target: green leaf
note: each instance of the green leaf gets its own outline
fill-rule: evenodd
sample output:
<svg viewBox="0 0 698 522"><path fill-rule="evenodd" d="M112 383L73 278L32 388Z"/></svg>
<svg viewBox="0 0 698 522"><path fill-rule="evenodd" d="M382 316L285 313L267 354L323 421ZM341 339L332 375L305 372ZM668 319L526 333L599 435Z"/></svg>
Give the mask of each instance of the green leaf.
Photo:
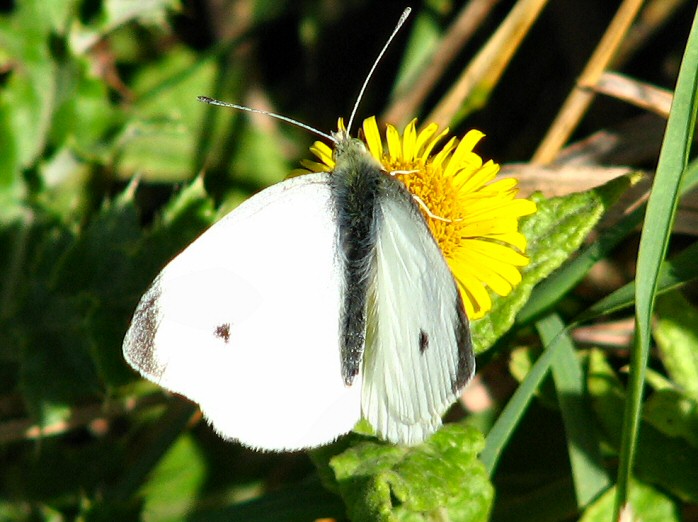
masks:
<svg viewBox="0 0 698 522"><path fill-rule="evenodd" d="M33 253L33 264L23 268L22 277L29 287L23 294L14 296L14 317L8 317L20 346L20 381L23 394L36 418L44 424L67 418L71 406L87 397L97 395L103 388L97 372L108 382L110 375L116 375L125 368L120 356L121 330L114 314L121 307L121 313L126 314L123 304L133 290L131 273L136 270L123 254L140 235L135 209L128 199L128 190L126 195L103 208L81 235L73 236L62 227L55 225L39 229L45 234L41 243ZM111 318L99 323L110 325L109 329L94 328L90 321L101 314Z"/></svg>
<svg viewBox="0 0 698 522"><path fill-rule="evenodd" d="M637 447L636 476L645 482L653 484L685 501L694 503L698 502L698 468L695 464L698 460L698 449L686 443L684 439L667 436L647 423L643 421Z"/></svg>
<svg viewBox="0 0 698 522"><path fill-rule="evenodd" d="M602 215L638 177L632 174L615 179L604 185L585 192L572 194L565 197L539 201L537 213L524 221L522 229L529 243L527 250L531 263L522 271L523 281L509 297L495 300L495 309L482 320L473 322L473 337L477 352L489 347L513 323L515 315L529 296L533 285L562 264L566 258L574 252ZM540 357L522 384L512 397L488 434L482 458L489 473L493 473L502 451L549 369L554 357L554 350L548 349Z"/></svg>
<svg viewBox="0 0 698 522"><path fill-rule="evenodd" d="M679 507L672 498L651 486L635 480L631 485L629 495L630 510L628 520L640 520L644 522L680 522L682 519ZM610 489L590 506L580 518L580 522L607 522L613 518L613 506L615 491L615 487Z"/></svg>
<svg viewBox="0 0 698 522"><path fill-rule="evenodd" d="M635 229L641 218L640 213L628 217L628 221L619 226L621 231L616 228L603 234L599 240L592 243L537 286L533 291L530 298L518 314L516 320L519 325L527 324L550 308L578 284L597 261L606 255L628 233ZM603 206L606 210L611 207L625 190L638 182L643 176L636 172L615 179L602 186L591 190L598 191ZM552 214L554 228L556 216Z"/></svg>
<svg viewBox="0 0 698 522"><path fill-rule="evenodd" d="M76 295L84 293L103 298L120 298L129 285L128 275L129 264L124 262L124 256L141 236L138 218L133 200L133 187L125 190L115 201L105 204L99 212L79 235L63 256L55 261L55 270L52 276L52 286L58 291ZM123 285L114 285L113 280L125 282Z"/></svg>
<svg viewBox="0 0 698 522"><path fill-rule="evenodd" d="M134 202L135 184L128 188L113 202L105 205L84 228L79 235L73 235L64 227L41 220L26 234L41 236L41 241L30 243L26 256L32 263L25 262L14 277L22 291L9 296L6 315L1 317L4 334L20 364L19 381L22 393L34 417L44 425L69 418L72 406L88 397L94 397L104 392L104 384L123 384L134 377L124 363L120 348L125 330L138 300L162 266L213 221L215 215L200 178L178 194L166 208L154 229L147 236L142 234Z"/></svg>
<svg viewBox="0 0 698 522"><path fill-rule="evenodd" d="M135 80L134 91L139 98L136 105L137 111L124 128L117 141L118 155L117 159L118 175L124 180L137 174L150 182L177 182L189 179L195 174L196 140L206 106L196 100L196 95L207 91L213 76L213 63L199 60L195 54L182 46L169 52L166 57L142 70Z"/></svg>
<svg viewBox="0 0 698 522"><path fill-rule="evenodd" d="M424 443L411 448L373 442L361 443L332 458L330 464L336 475L339 490L347 505L349 517L356 522L368 521L431 520L440 512L453 520L487 520L493 497L493 489L477 456L483 445L482 435L475 428L457 424L450 424L445 426Z"/></svg>
<svg viewBox="0 0 698 522"><path fill-rule="evenodd" d="M636 475L647 483L656 485L682 499L693 502L698 501L698 468L695 464L698 460L698 449L688 444L681 438L667 436L647 422L642 422L637 448ZM588 390L592 400L592 405L606 441L614 450L620 447L623 424L622 414L626 400L626 391L601 351L593 350L589 358Z"/></svg>
<svg viewBox="0 0 698 522"><path fill-rule="evenodd" d="M142 239L138 249L133 252L135 262L139 264L143 284L151 282L167 262L187 246L207 228L214 223L217 217L217 213L212 200L207 193L202 178L198 177L174 196L162 210L152 228Z"/></svg>
<svg viewBox="0 0 698 522"><path fill-rule="evenodd" d="M547 199L540 197L533 198L539 208L535 214L522 220L521 231L526 237L528 244L526 252L531 261L522 271L522 281L508 297L493 296L493 309L487 316L472 323L472 332L475 352L479 353L491 347L497 339L511 327L517 314L529 299L534 286L563 264L568 257L576 251L604 213L637 178L634 173L613 180L600 187L562 197Z"/></svg>
<svg viewBox="0 0 698 522"><path fill-rule="evenodd" d="M168 520L181 519L196 506L197 493L204 483L206 476L206 464L204 457L190 434L183 433L169 449L152 473L142 492L144 499L143 516L155 520Z"/></svg>
<svg viewBox="0 0 698 522"><path fill-rule="evenodd" d="M698 448L698 400L677 390L663 389L655 392L646 402L643 409L643 419L665 435L669 437L679 437L685 440L695 448Z"/></svg>
<svg viewBox="0 0 698 522"><path fill-rule="evenodd" d="M603 352L599 350L591 350L589 357L588 381L587 388L592 401L592 406L606 439L610 441L614 447L618 447L622 428L622 415L625 399L625 391L620 381L605 357Z"/></svg>
<svg viewBox="0 0 698 522"><path fill-rule="evenodd" d="M698 398L698 310L677 291L662 297L657 304L657 313L659 317L654 327L654 337L657 343L663 363L670 377L679 388L694 398ZM691 261L695 264L695 256Z"/></svg>
<svg viewBox="0 0 698 522"><path fill-rule="evenodd" d="M147 484L151 474L160 464L163 458L182 436L182 432L191 421L192 417L196 412L195 404L176 398L169 401L166 409L163 414L159 416L158 420L139 441L139 444L132 445L136 450L129 460L129 464L120 476L118 483L109 490L105 496L106 505L123 503L140 490Z"/></svg>
<svg viewBox="0 0 698 522"><path fill-rule="evenodd" d="M612 227L602 232L598 239L583 249L572 259L534 289L529 300L517 316L517 323L523 325L528 323L568 294L582 279L595 263L609 255L616 246L636 229L643 219L645 207L641 206L632 211ZM696 278L696 265L693 261L695 249L689 246L660 272L659 290L664 291L682 285L687 281ZM578 323L595 317L634 304L635 283L630 283L597 303L578 318ZM680 189L682 196L698 185L698 161L693 161L686 172L683 183Z"/></svg>
<svg viewBox="0 0 698 522"><path fill-rule="evenodd" d="M10 157L14 156L13 162L21 168L30 165L36 160L46 144L47 134L54 105L56 78L56 68L50 57L49 48L49 38L52 30L64 22L65 12L57 11L68 9L73 2L52 3L51 9L46 7L46 3L35 0L28 0L19 4L16 11L12 17L0 18L0 50L22 66L15 66L7 84L0 91L0 107L3 107L3 125L5 132L13 135ZM2 177L7 175L3 170Z"/></svg>
<svg viewBox="0 0 698 522"><path fill-rule="evenodd" d="M47 138L54 147L68 146L74 149L78 154L87 158L95 157L101 149L108 146L101 143L112 139L107 134L110 128L118 124L118 112L110 102L107 86L99 79L92 76L91 68L94 66L84 58L71 56L63 62L59 62L56 77L56 97L50 132Z"/></svg>
<svg viewBox="0 0 698 522"><path fill-rule="evenodd" d="M500 457L509 440L526 410L532 398L536 393L547 374L555 354L555 349L546 349L531 368L524 380L511 397L487 435L485 447L481 455L481 459L489 475L493 476Z"/></svg>

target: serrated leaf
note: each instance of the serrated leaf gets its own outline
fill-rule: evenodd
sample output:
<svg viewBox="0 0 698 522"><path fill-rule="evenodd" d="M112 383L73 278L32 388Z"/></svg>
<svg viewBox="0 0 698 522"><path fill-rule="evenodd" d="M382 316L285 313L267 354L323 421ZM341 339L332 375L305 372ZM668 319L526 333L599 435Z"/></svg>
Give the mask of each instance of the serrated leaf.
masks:
<svg viewBox="0 0 698 522"><path fill-rule="evenodd" d="M22 272L25 294L14 296L15 319L10 321L21 347L21 377L22 388L33 412L45 420L45 409L52 405L67 405L103 389L97 374L103 382L123 382L128 376L118 348L121 343L126 314L132 313L128 298L134 293L138 278L133 276L142 268L127 255L142 236L132 199L133 189L127 189L119 198L103 207L79 235L70 234L64 227L54 224L37 229L42 241L26 256L32 260Z"/></svg>
<svg viewBox="0 0 698 522"><path fill-rule="evenodd" d="M654 335L664 366L672 380L683 390L698 399L698 310L678 292L673 292L659 299L657 303L657 313L659 317L654 328Z"/></svg>
<svg viewBox="0 0 698 522"><path fill-rule="evenodd" d="M19 346L15 347L20 353L20 389L33 418L43 426L68 419L71 407L88 396L97 394L101 387L89 351L89 345L82 334L83 306L79 299L53 294L43 287L37 286L28 295L26 304L20 311L21 319L17 319Z"/></svg>
<svg viewBox="0 0 698 522"><path fill-rule="evenodd" d="M403 447L375 442L363 442L332 458L329 463L335 473L339 490L346 503L350 518L356 522L369 521L428 520L440 511L451 514L453 520L487 520L493 497L493 489L487 478L484 467L476 457L483 447L483 438L481 433L473 427L456 424L450 424L445 426L424 443L414 447Z"/></svg>
<svg viewBox="0 0 698 522"><path fill-rule="evenodd" d="M629 497L630 505L628 509L631 516L628 520L647 522L678 522L682 520L679 507L672 498L649 485L636 481L631 484ZM608 490L585 510L579 522L607 522L613 518L613 507L615 492L615 487Z"/></svg>
<svg viewBox="0 0 698 522"><path fill-rule="evenodd" d="M574 258L569 260L549 277L536 286L529 300L517 316L517 324L522 325L530 323L550 309L580 283L592 267L600 260L608 256L613 249L641 223L644 208L638 208L631 212L617 223L613 228L603 231L597 240L592 242L575 254ZM631 187L643 178L641 173L635 172L628 175Z"/></svg>
<svg viewBox="0 0 698 522"><path fill-rule="evenodd" d="M556 198L545 199L539 196L533 198L539 208L535 214L522 220L521 231L527 238L527 254L531 263L522 269L522 281L508 297L493 296L493 307L491 312L483 318L472 323L472 333L475 352L479 353L491 347L497 339L511 327L517 314L528 300L534 286L564 263L566 259L576 251L604 213L634 181L637 176L630 174L615 179L604 185L587 191Z"/></svg>
<svg viewBox="0 0 698 522"><path fill-rule="evenodd" d="M54 287L57 291L62 291L75 295L84 292L96 298L118 298L128 289L129 283L128 277L129 265L125 261L125 255L141 235L131 187L113 202L105 204L99 212L79 235L63 257L55 261L55 271L52 278ZM121 284L115 285L113 281L121 281Z"/></svg>

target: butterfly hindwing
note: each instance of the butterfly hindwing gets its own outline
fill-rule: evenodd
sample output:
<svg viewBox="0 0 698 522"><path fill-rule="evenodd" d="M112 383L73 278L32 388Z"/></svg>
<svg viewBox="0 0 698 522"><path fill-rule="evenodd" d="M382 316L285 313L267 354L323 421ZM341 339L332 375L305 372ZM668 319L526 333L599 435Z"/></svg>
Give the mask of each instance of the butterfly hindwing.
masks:
<svg viewBox="0 0 698 522"><path fill-rule="evenodd" d="M199 403L214 428L223 436L260 449L279 450L311 447L326 443L349 431L360 417L361 376L349 387L341 377L337 327L340 307L340 270L336 256L336 231L327 174L311 174L280 183L256 195L215 224L165 267L139 304L124 342L125 359L146 377Z"/></svg>
<svg viewBox="0 0 698 522"><path fill-rule="evenodd" d="M362 400L363 414L380 436L393 442L410 444L420 442L441 426L441 417L473 374L475 365L468 326L458 288L446 262L415 202L398 181L386 177L387 190L380 200L381 221L377 241L375 280L369 295L367 339L363 365L364 373Z"/></svg>

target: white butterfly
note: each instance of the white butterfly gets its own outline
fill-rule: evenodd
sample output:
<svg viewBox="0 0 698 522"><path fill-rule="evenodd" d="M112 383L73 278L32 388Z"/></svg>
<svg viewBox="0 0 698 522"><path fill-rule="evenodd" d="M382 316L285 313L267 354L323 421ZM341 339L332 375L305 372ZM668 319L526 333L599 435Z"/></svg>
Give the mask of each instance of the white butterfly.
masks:
<svg viewBox="0 0 698 522"><path fill-rule="evenodd" d="M279 183L255 195L210 228L165 267L139 302L122 348L127 362L145 377L198 403L215 430L222 436L261 450L293 450L326 444L351 430L362 417L367 420L380 437L399 444L418 444L440 427L442 416L474 373L475 365L468 324L458 286L415 200L402 183L385 171L360 142L342 131L334 134L336 167L332 173L308 174Z"/></svg>

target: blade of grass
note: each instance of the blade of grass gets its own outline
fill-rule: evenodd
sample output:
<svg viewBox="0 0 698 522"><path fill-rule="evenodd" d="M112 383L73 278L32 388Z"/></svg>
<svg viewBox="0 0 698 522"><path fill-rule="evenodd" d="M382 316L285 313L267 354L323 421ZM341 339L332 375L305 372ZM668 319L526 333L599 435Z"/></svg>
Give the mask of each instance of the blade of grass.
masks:
<svg viewBox="0 0 698 522"><path fill-rule="evenodd" d="M672 259L664 262L660 268L657 286L657 295L679 288L689 282L698 279L698 264L696 260L698 256L698 241L682 251ZM615 291L597 302L576 318L573 324L576 325L590 320L622 309L631 306L635 303L636 282L631 282Z"/></svg>
<svg viewBox="0 0 698 522"><path fill-rule="evenodd" d="M544 344L551 350L553 342L556 342L555 354L552 360L552 372L567 437L568 450L578 509L582 508L596 498L610 486L610 481L603 464L598 437L595 432L593 418L585 398L585 390L583 373L571 338L567 335L565 325L557 314L550 314L536 323L536 327Z"/></svg>
<svg viewBox="0 0 698 522"><path fill-rule="evenodd" d="M537 360L510 399L488 433L485 442L485 446L479 458L483 463L489 475L493 475L502 452L522 416L526 410L531 399L549 370L554 357L559 346L554 340Z"/></svg>
<svg viewBox="0 0 698 522"><path fill-rule="evenodd" d="M637 269L635 342L632 350L628 390L625 408L616 494L614 506L614 520L618 518L628 499L628 492L637 442L643 391L650 341L651 321L661 264L665 256L678 201L679 189L688 164L688 158L695 128L696 110L696 94L698 86L698 13L697 9L682 62L652 191L649 200L639 248Z"/></svg>

